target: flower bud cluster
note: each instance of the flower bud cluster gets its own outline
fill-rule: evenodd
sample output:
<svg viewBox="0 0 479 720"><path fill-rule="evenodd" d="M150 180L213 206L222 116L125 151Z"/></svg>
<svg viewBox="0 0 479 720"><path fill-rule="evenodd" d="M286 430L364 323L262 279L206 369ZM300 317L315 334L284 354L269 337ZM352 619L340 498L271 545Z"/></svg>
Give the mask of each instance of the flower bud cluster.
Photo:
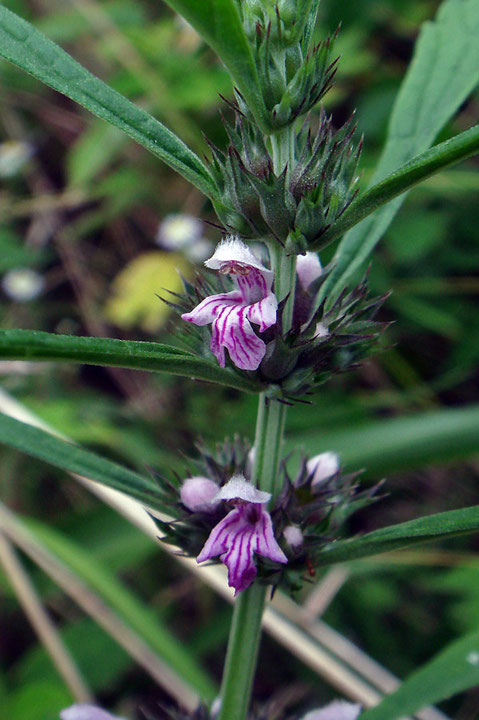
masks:
<svg viewBox="0 0 479 720"><path fill-rule="evenodd" d="M308 118L301 129L295 134L292 161L279 176L275 175L267 140L255 125L237 112L235 126L225 124L231 144L224 152L212 145L212 170L222 197L215 206L218 216L227 229L245 237L256 238L273 237L286 247L289 252L304 252L309 247L322 248L321 236L350 204L355 195L358 182L357 167L362 143L355 145L353 139L355 128L352 118L338 131L333 130L331 118L322 111L318 119L319 127L314 138L311 131L312 120Z"/></svg>
<svg viewBox="0 0 479 720"><path fill-rule="evenodd" d="M331 86L338 60L331 60L335 37L315 45L312 38L315 19L305 10L305 3L300 0L244 0L239 6L244 28L252 49L262 93L268 114L267 121L272 131L288 126L299 116L309 111L325 94ZM238 92L237 99L241 111L249 117L249 111Z"/></svg>

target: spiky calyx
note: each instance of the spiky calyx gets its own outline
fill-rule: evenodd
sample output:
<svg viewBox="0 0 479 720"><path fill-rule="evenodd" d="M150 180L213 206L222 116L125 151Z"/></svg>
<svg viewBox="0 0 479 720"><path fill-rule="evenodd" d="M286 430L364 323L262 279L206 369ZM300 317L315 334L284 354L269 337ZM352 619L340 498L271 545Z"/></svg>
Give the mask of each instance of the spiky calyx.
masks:
<svg viewBox="0 0 479 720"><path fill-rule="evenodd" d="M234 126L224 123L231 143L225 152L210 144L212 155L211 168L221 194L221 201L215 205L218 216L228 230L250 238L272 237L283 244L294 239L294 247L286 247L290 252L301 252L314 244L316 249L321 248L321 236L344 211L355 197L358 181L357 168L362 145L354 142L355 125L352 118L338 131L333 130L331 118L321 111L318 121L318 128L314 138L311 128L313 120L308 117L302 127L294 136L293 160L278 177L274 172L268 141L254 124L237 111Z"/></svg>
<svg viewBox="0 0 479 720"><path fill-rule="evenodd" d="M280 468L282 489L273 506L268 508L271 514L275 536L287 558L287 563L256 556L256 563L259 580L275 587L282 585L289 591L297 591L313 570L311 564L319 551L339 536L346 520L357 510L372 502L377 488L361 491L357 481L358 473L344 474L341 470L339 462L325 471L317 465L321 456L308 460L307 456L301 458L298 471L293 478L289 475L285 464ZM225 516L230 509L227 502L221 502L212 510L193 512L182 504L180 492L183 480L178 477L172 478L157 476L166 510L173 520L167 522L153 517L161 533L161 540L177 547L188 556L196 557L203 547L211 532ZM202 475L217 483L219 488L224 487L238 472L251 481L253 452L248 442L237 437L232 441L227 440L212 451L203 445L198 447L199 455L188 472ZM295 541L295 536L301 537L300 541Z"/></svg>
<svg viewBox="0 0 479 720"><path fill-rule="evenodd" d="M319 44L314 44L313 35L316 13L310 11L310 2L303 0L244 0L238 4L246 35L249 39L268 116L267 120L272 132L290 125L300 116L306 113L319 102L332 85L338 59L332 59L333 48L337 33ZM249 111L238 91L237 100L242 113L250 117Z"/></svg>

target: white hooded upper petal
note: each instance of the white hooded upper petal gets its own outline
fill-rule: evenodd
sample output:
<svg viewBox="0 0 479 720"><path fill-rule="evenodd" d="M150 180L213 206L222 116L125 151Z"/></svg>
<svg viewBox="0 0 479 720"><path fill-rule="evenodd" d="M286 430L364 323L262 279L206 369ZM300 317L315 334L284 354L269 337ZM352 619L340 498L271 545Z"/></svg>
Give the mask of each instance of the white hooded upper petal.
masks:
<svg viewBox="0 0 479 720"><path fill-rule="evenodd" d="M205 266L214 270L220 270L225 263L234 262L240 263L257 269L269 279L273 277L273 272L265 267L258 258L244 242L237 237L233 236L227 236L218 244L212 257L205 261Z"/></svg>
<svg viewBox="0 0 479 720"><path fill-rule="evenodd" d="M271 498L271 494L257 489L253 484L249 482L240 474L236 474L222 487L216 495L214 500L227 500L240 499L252 503L257 503L262 504L268 502Z"/></svg>

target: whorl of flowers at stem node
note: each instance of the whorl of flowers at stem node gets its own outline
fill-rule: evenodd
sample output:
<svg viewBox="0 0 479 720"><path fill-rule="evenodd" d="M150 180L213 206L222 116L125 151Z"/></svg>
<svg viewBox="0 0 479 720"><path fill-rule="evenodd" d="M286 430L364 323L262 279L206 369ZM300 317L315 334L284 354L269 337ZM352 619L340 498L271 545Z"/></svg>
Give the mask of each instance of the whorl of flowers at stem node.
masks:
<svg viewBox="0 0 479 720"><path fill-rule="evenodd" d="M251 481L251 448L247 442L237 438L210 449L199 445L199 458L194 461L195 470L186 481L158 478L165 510L172 520L167 522L152 516L161 533L161 539L201 562L217 559L227 565L230 585L239 593L257 578L262 582L294 592L302 587L305 578L313 574L316 559L340 534L343 524L352 513L374 501L378 487L360 491L356 473L344 474L339 466L332 467L326 472L322 461L326 454L301 459L298 472L290 478L285 465L281 465L276 483L280 491L273 501L269 493L257 489ZM185 503L184 490L194 480L200 481L191 508ZM319 482L316 471L322 467L324 476ZM210 487L203 485L209 479ZM201 493L206 486L206 494Z"/></svg>

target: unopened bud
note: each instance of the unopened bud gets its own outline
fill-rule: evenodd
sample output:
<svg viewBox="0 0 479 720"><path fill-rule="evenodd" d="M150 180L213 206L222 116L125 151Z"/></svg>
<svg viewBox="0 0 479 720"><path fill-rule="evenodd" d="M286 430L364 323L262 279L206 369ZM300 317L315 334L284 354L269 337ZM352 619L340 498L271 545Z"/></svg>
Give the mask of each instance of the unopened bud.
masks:
<svg viewBox="0 0 479 720"><path fill-rule="evenodd" d="M183 482L180 492L181 501L186 508L192 512L203 512L210 513L215 511L219 501L213 499L219 491L219 486L211 479L199 476L195 476L187 479Z"/></svg>
<svg viewBox="0 0 479 720"><path fill-rule="evenodd" d="M303 534L298 526L290 525L285 527L283 531L283 535L286 541L290 546L294 550L299 550L302 546L304 542Z"/></svg>

